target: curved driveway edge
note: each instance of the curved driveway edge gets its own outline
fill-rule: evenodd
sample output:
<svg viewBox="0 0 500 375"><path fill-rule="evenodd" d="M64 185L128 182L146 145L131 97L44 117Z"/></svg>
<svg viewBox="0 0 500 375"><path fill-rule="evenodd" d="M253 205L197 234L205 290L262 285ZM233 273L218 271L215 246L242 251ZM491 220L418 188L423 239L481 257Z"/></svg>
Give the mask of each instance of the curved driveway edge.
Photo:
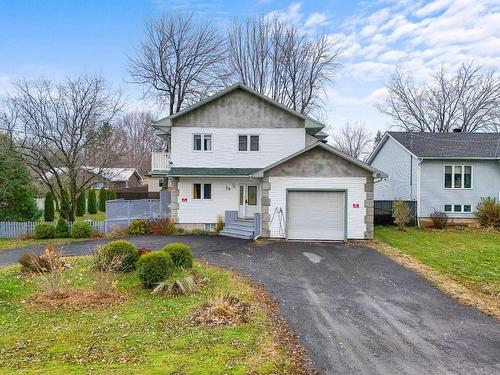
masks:
<svg viewBox="0 0 500 375"><path fill-rule="evenodd" d="M195 255L211 263L230 268L262 284L280 302L280 312L299 336L315 367L322 373L333 374L419 374L428 373L485 374L500 373L500 324L495 318L487 316L474 308L465 306L435 288L430 282L374 250L367 247L337 243L318 243L263 241L254 242L222 237L185 236L163 237L158 235L127 238L139 247L161 248L168 243L176 241L186 242L191 246ZM115 239L97 239L60 246L66 255L86 255L92 253L96 246ZM14 263L23 252L42 251L43 246L0 251L0 264Z"/></svg>

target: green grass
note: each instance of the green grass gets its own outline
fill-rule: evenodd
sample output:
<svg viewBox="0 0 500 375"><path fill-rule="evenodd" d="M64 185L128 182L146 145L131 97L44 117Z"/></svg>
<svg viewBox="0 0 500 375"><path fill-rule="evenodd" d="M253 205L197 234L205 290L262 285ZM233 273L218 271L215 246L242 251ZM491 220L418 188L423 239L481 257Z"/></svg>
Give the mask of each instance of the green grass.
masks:
<svg viewBox="0 0 500 375"><path fill-rule="evenodd" d="M488 295L500 296L500 233L481 231L465 228L452 228L445 230L423 230L416 228L409 228L407 232L398 231L395 227L375 227L375 239L386 243L397 248L469 288Z"/></svg>
<svg viewBox="0 0 500 375"><path fill-rule="evenodd" d="M186 374L245 374L250 372L263 373L288 373L290 369L288 362L289 354L276 342L271 325L263 308L255 298L252 287L231 272L195 263L196 273L210 280L192 296L167 297L155 295L141 287L135 272L118 275L118 289L128 296L126 303L109 307L71 309L43 310L29 303L30 299L40 288L37 278L19 277L19 266L0 267L0 373L40 373L63 374L70 373L159 374L181 373ZM190 320L193 309L200 306L215 296L227 293L233 294L253 305L253 311L250 323L229 326L209 327L194 325ZM72 267L63 273L70 287L87 289L92 288L93 282L91 277L89 257L67 258Z"/></svg>
<svg viewBox="0 0 500 375"><path fill-rule="evenodd" d="M81 241L86 239L65 238L51 239L42 240L32 239L4 239L0 238L0 251L13 248L19 248L38 245L43 244L51 243L57 245L62 245L77 241Z"/></svg>

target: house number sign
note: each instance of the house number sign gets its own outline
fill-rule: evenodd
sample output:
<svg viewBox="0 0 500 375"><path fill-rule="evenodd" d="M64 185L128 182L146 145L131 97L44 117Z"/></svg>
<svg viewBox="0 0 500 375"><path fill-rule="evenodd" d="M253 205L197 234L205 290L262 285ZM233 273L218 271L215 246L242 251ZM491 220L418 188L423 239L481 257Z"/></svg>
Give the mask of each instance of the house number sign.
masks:
<svg viewBox="0 0 500 375"><path fill-rule="evenodd" d="M189 200L186 198L182 198L182 202L185 203Z"/></svg>

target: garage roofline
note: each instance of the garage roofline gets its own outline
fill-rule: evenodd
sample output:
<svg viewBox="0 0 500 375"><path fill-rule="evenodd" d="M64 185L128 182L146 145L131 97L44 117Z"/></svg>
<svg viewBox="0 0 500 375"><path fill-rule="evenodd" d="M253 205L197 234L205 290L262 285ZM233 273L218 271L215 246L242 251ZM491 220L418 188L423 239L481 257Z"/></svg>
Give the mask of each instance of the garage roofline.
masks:
<svg viewBox="0 0 500 375"><path fill-rule="evenodd" d="M373 177L380 178L387 178L388 176L386 173L365 163L360 160L349 155L331 146L320 141L318 141L303 149L288 156L260 170L252 175L252 177L259 178L263 177L265 172L279 165L316 147L320 147L329 152L337 156L349 161L354 164L361 168L366 170L372 173Z"/></svg>

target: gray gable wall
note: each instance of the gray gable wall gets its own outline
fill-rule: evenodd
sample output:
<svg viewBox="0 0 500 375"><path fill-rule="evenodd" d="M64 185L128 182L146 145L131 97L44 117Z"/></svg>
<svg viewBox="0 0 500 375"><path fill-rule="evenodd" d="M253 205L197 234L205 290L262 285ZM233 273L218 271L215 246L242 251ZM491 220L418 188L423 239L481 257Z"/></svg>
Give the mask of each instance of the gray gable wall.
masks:
<svg viewBox="0 0 500 375"><path fill-rule="evenodd" d="M345 159L331 153L319 147L316 147L299 155L270 169L264 173L266 177L294 176L299 177L371 177L372 173L356 165Z"/></svg>
<svg viewBox="0 0 500 375"><path fill-rule="evenodd" d="M179 117L172 120L173 126L186 127L203 127L226 128L303 128L305 125L305 121L282 109L264 100L241 89L236 89L214 100Z"/></svg>

